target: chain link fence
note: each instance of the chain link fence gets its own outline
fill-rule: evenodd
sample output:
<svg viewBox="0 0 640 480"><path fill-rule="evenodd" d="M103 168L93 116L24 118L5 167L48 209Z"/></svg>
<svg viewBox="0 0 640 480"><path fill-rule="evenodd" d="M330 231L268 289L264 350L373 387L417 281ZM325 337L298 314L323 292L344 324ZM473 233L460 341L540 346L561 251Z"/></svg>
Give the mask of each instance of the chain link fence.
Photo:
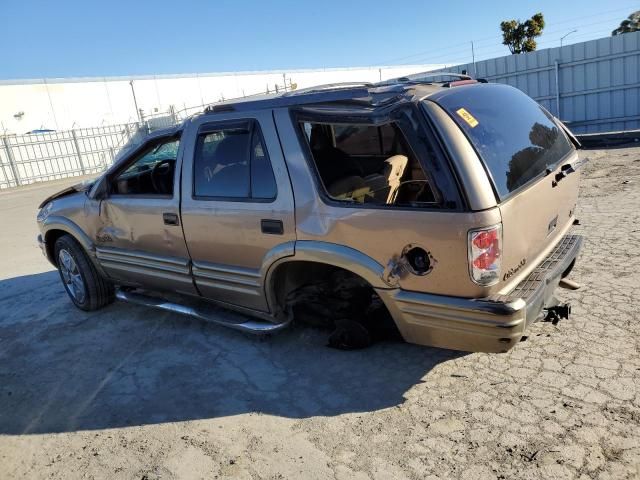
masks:
<svg viewBox="0 0 640 480"><path fill-rule="evenodd" d="M142 142L147 134L156 130L174 126L193 114L201 111L203 107L199 106L175 111L172 107L169 111L145 116L142 122L87 128L81 128L63 131L37 132L21 135L8 135L0 136L0 190L40 182L77 176L100 173L114 162L120 152Z"/></svg>
<svg viewBox="0 0 640 480"><path fill-rule="evenodd" d="M89 128L82 128L64 131L43 132L21 135L8 135L0 137L0 189L25 185L32 183L83 175L99 173L112 163L122 148L146 133L146 127L136 123Z"/></svg>
<svg viewBox="0 0 640 480"><path fill-rule="evenodd" d="M195 114L204 110L205 104L176 110L172 105L168 111L145 115L140 111L140 122L89 128L81 128L63 131L37 132L21 135L0 135L0 190L39 182L98 173L102 172L118 158L119 152L129 149L142 142L147 134L156 130L175 126ZM296 87L289 85L275 87L275 92L286 91Z"/></svg>

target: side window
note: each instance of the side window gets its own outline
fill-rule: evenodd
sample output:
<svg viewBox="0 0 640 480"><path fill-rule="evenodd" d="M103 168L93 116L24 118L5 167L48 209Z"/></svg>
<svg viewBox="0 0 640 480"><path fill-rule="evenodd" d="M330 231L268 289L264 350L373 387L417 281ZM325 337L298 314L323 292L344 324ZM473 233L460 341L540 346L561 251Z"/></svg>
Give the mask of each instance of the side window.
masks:
<svg viewBox="0 0 640 480"><path fill-rule="evenodd" d="M272 199L276 197L277 189L274 175L269 157L268 157L259 132L255 129L253 137L251 153L252 154L251 163L251 197L258 199Z"/></svg>
<svg viewBox="0 0 640 480"><path fill-rule="evenodd" d="M432 177L414 153L399 124L392 122L380 125L356 124L333 124L310 122L304 122L300 125L304 132L311 132L306 136L316 168L327 195L334 200L351 204L355 203L372 205L417 206L438 206L441 199Z"/></svg>
<svg viewBox="0 0 640 480"><path fill-rule="evenodd" d="M194 196L209 197L248 198L250 190L249 173L249 164L250 132L248 128L238 128L205 133L198 136L194 164Z"/></svg>
<svg viewBox="0 0 640 480"><path fill-rule="evenodd" d="M172 195L177 154L179 146L179 139L172 138L158 141L151 144L136 157L124 170L119 173L112 183L111 189L113 194L134 195L138 194L151 195L157 194L162 195Z"/></svg>
<svg viewBox="0 0 640 480"><path fill-rule="evenodd" d="M205 131L199 134L196 145L194 163L194 196L208 198L269 200L276 198L276 183L272 168L257 123L248 123L244 125L229 127L204 126Z"/></svg>

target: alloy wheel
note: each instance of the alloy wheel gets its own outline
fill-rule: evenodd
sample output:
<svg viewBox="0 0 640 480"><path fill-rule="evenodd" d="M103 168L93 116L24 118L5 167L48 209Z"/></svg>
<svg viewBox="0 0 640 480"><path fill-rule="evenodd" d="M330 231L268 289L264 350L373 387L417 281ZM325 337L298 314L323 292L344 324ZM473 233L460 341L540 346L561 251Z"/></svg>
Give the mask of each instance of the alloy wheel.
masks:
<svg viewBox="0 0 640 480"><path fill-rule="evenodd" d="M67 250L63 249L59 251L58 257L60 272L66 289L70 296L78 303L83 303L86 295L84 281L76 262L70 253Z"/></svg>

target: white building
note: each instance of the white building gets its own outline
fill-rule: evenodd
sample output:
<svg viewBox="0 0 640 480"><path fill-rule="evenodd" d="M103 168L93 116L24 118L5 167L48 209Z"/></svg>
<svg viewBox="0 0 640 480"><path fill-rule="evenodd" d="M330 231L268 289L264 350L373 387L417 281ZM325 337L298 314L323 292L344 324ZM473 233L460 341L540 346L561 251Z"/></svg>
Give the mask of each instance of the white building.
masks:
<svg viewBox="0 0 640 480"><path fill-rule="evenodd" d="M18 80L0 80L0 133L22 134L35 129L49 129L58 130L133 122L140 118L135 106L146 116L169 111L172 107L177 111L190 107L206 105L220 100L273 91L294 85L300 88L329 83L360 81L373 82L439 68L443 65L412 65L414 66L391 67L340 68L316 70L266 71L248 72L119 77Z"/></svg>

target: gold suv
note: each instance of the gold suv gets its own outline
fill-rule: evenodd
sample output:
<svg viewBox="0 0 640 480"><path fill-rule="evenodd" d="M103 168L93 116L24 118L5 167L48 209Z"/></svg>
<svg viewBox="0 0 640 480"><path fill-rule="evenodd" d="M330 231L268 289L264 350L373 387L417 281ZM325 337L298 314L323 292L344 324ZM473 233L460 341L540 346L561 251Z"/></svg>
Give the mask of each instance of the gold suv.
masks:
<svg viewBox="0 0 640 480"><path fill-rule="evenodd" d="M38 216L40 247L59 273L73 304L84 310L99 309L116 298L207 319L239 330L261 333L277 331L294 320L333 328L329 343L344 348L368 345L391 325L407 342L470 351L501 352L512 348L535 320L565 318L570 310L553 296L557 286L577 287L565 278L573 267L582 242L571 233L579 184L577 141L551 113L516 88L463 78L447 81L401 79L379 84L340 84L217 104L176 127L151 134L91 183L70 188L43 201Z"/></svg>

